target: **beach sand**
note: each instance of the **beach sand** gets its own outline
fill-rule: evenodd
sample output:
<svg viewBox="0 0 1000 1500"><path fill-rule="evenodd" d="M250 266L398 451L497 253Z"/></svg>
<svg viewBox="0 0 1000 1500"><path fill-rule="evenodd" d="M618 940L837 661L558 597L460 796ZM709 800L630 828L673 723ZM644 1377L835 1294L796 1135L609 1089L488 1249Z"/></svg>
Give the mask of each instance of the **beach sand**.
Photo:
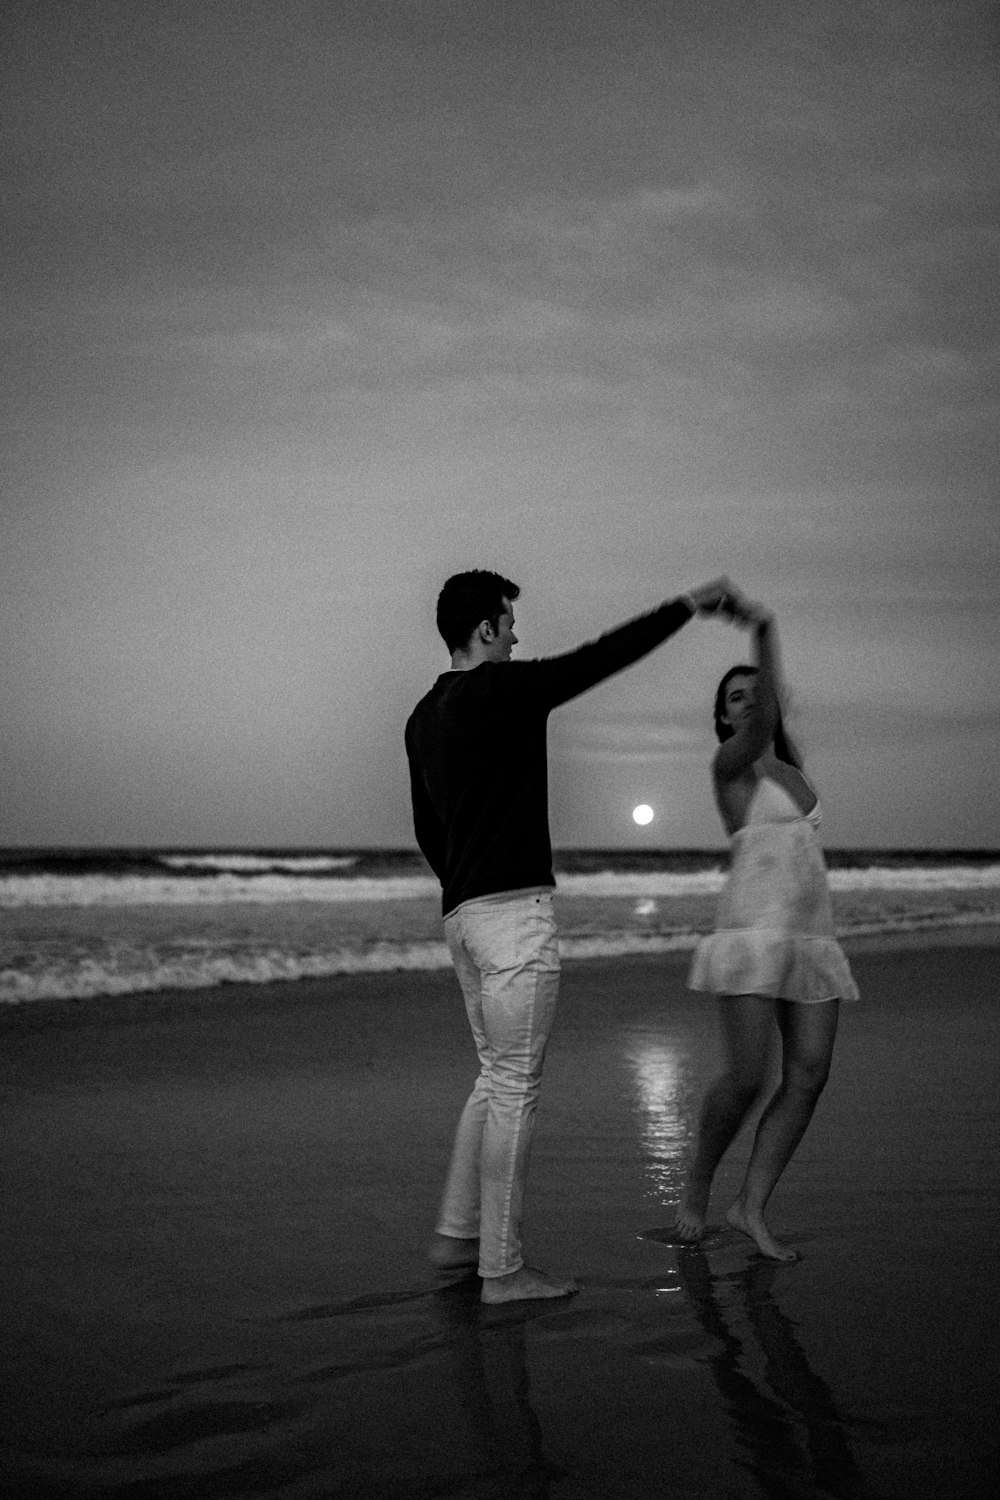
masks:
<svg viewBox="0 0 1000 1500"><path fill-rule="evenodd" d="M715 1057L713 1005L684 992L687 956L567 964L537 1125L525 1225L526 1246L535 1263L580 1277L584 1289L569 1301L482 1309L476 1279L441 1288L423 1260L455 1122L475 1067L455 980L447 973L412 973L14 1008L0 1014L4 1213L0 1316L7 1348L0 1405L0 1492L13 1497L520 1497L900 1497L993 1495L995 1483L1000 1027L996 931L850 947L863 1002L843 1008L833 1075L810 1132L773 1198L772 1221L803 1253L797 1265L772 1266L720 1222L747 1155L744 1137L722 1168L705 1246L682 1252L666 1241L690 1130Z"/></svg>

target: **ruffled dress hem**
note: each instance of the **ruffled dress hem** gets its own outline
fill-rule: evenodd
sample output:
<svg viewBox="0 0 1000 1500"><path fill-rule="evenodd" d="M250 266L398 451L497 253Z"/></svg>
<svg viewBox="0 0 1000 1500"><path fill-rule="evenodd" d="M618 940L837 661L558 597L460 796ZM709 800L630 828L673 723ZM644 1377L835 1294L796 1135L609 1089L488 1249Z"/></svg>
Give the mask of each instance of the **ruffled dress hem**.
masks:
<svg viewBox="0 0 1000 1500"><path fill-rule="evenodd" d="M844 952L834 937L810 936L762 928L719 930L701 939L695 952L688 981L689 989L726 995L758 994L800 1003L819 1003L833 999L854 1001L860 998Z"/></svg>

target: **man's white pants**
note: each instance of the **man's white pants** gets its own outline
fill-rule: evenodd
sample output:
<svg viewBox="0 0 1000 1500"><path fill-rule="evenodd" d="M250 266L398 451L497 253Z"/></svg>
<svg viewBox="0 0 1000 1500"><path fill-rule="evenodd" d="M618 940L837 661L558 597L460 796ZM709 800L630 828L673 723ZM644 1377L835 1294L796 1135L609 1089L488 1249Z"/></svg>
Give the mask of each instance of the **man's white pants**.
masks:
<svg viewBox="0 0 1000 1500"><path fill-rule="evenodd" d="M437 1227L440 1234L457 1238L480 1238L479 1272L485 1279L509 1275L524 1265L520 1237L523 1197L545 1050L553 1021L559 984L559 959L551 889L504 892L468 902L445 918L445 931L481 1063L481 1071L458 1124Z"/></svg>

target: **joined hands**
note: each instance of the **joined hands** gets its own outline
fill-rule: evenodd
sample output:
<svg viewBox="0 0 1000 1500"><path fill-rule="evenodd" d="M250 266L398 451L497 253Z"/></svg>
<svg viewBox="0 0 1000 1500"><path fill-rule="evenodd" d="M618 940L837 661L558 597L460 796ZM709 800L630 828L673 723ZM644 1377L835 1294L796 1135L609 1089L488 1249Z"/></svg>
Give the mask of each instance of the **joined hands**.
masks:
<svg viewBox="0 0 1000 1500"><path fill-rule="evenodd" d="M687 596L697 613L713 615L726 619L741 628L763 628L770 624L773 618L771 612L763 605L747 599L742 592L727 576L723 576L693 590Z"/></svg>

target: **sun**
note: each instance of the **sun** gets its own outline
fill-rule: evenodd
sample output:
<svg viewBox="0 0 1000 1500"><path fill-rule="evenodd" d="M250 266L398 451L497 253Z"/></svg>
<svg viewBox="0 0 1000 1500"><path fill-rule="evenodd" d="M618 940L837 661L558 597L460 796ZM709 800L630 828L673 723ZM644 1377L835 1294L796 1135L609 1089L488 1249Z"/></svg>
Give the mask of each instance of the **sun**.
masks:
<svg viewBox="0 0 1000 1500"><path fill-rule="evenodd" d="M653 819L655 815L652 807L647 804L640 804L633 808L632 815L634 822L638 825L643 826L649 824Z"/></svg>

